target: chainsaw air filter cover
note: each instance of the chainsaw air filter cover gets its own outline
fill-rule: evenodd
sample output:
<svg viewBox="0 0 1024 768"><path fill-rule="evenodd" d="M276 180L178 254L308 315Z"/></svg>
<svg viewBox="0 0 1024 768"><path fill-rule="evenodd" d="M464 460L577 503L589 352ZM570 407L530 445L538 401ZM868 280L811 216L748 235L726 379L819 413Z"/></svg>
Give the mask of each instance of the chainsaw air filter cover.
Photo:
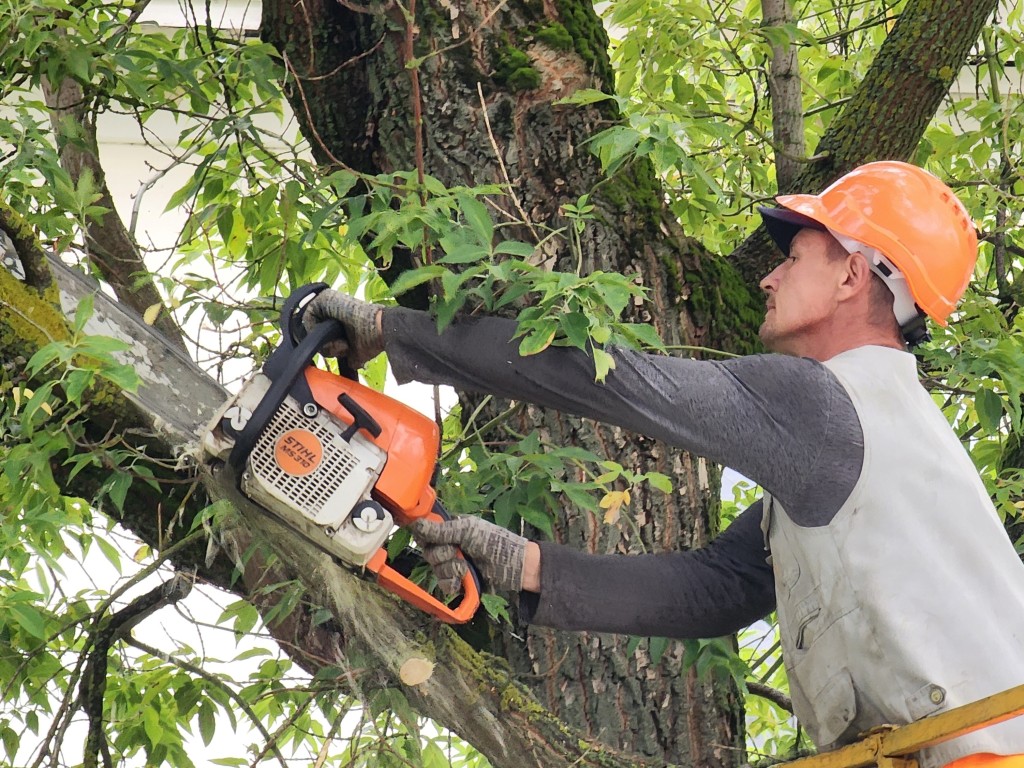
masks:
<svg viewBox="0 0 1024 768"><path fill-rule="evenodd" d="M324 410L310 404L300 405L293 397L287 397L280 405L255 443L241 476L241 489L245 495L266 509L293 524L300 524L305 534L350 565L363 566L387 540L393 525L392 515L371 498L371 492L383 469L387 458L387 453L359 431L343 439L344 425ZM271 380L258 374L244 388L224 416L233 431L244 428L245 420L266 394Z"/></svg>

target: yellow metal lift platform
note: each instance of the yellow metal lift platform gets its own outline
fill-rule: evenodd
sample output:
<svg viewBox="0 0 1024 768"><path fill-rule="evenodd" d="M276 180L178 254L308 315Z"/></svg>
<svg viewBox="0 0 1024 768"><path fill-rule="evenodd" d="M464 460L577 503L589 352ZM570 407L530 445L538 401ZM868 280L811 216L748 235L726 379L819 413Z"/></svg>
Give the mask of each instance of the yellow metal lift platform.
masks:
<svg viewBox="0 0 1024 768"><path fill-rule="evenodd" d="M884 726L870 733L860 741L830 752L785 763L785 768L869 768L873 766L880 768L918 768L918 762L911 756L918 751L1024 714L1024 684L989 697L903 726Z"/></svg>

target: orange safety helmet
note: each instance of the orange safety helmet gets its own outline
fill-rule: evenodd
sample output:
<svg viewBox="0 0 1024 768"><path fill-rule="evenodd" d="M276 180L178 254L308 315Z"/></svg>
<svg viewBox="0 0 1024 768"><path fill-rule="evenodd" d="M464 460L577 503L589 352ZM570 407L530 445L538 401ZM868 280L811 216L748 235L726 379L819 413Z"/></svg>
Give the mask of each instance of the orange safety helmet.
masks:
<svg viewBox="0 0 1024 768"><path fill-rule="evenodd" d="M921 310L943 327L963 294L972 275L977 256L977 237L975 228L964 206L944 183L924 169L899 161L879 161L862 165L840 178L818 195L783 195L775 198L784 208L759 208L768 231L782 251L788 255L790 243L799 229L809 227L854 240L880 252L902 273L913 299Z"/></svg>

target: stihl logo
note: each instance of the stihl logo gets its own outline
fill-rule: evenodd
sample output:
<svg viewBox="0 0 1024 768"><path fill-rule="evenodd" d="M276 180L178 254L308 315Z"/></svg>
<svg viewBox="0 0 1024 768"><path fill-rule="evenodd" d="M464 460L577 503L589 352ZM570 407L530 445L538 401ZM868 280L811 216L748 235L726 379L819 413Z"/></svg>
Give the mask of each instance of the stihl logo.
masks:
<svg viewBox="0 0 1024 768"><path fill-rule="evenodd" d="M310 432L302 429L295 429L287 432L280 437L275 446L275 458L277 463L285 473L295 476L303 476L311 473L320 465L323 455L323 448L318 438Z"/></svg>

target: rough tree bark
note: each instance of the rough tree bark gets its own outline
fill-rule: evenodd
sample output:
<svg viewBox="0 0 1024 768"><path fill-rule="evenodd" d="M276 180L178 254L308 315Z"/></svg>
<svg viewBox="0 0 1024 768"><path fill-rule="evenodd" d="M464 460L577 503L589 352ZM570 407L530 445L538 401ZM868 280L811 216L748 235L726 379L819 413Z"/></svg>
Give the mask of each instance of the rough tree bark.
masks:
<svg viewBox="0 0 1024 768"><path fill-rule="evenodd" d="M687 301L691 292L684 277L709 257L698 244L686 239L665 213L650 167L641 163L602 185L597 161L579 146L615 116L602 108L557 107L554 102L583 87L611 87L604 30L589 5L572 2L481 4L418 4L411 47L405 18L398 4L363 9L329 0L304 3L305 20L290 2L264 5L263 34L280 49L294 78L293 103L321 160L373 174L417 166L449 186L511 183L512 194L498 206L528 220L518 222L519 238L567 224L558 207L590 192L599 216L583 234L582 270L628 273L649 290L649 303L634 309L635 316L653 322L667 344L694 344L697 340ZM506 657L546 707L588 735L617 748L669 762L708 766L731 765L742 746L742 720L735 690L723 681L702 681L684 667L681 646L675 644L656 665L642 652L626 653L630 638L529 629L524 642L503 631L491 650ZM701 546L716 532L717 472L703 461L642 437L535 408L524 408L508 426L518 434L537 430L550 444L584 446L636 472L656 470L674 478L678 491L669 496L646 490L633 498L639 540L630 541L627 525L611 526L568 504L555 529L558 540L589 551L665 551ZM554 239L545 255L556 269L572 271L579 256ZM481 414L482 424L501 414L507 403L491 403ZM575 44L545 32L563 25ZM486 441L509 440L511 434L498 427ZM475 411L479 398L464 395L467 414ZM422 116L422 156L414 136ZM413 57L422 57L422 67L406 68Z"/></svg>

